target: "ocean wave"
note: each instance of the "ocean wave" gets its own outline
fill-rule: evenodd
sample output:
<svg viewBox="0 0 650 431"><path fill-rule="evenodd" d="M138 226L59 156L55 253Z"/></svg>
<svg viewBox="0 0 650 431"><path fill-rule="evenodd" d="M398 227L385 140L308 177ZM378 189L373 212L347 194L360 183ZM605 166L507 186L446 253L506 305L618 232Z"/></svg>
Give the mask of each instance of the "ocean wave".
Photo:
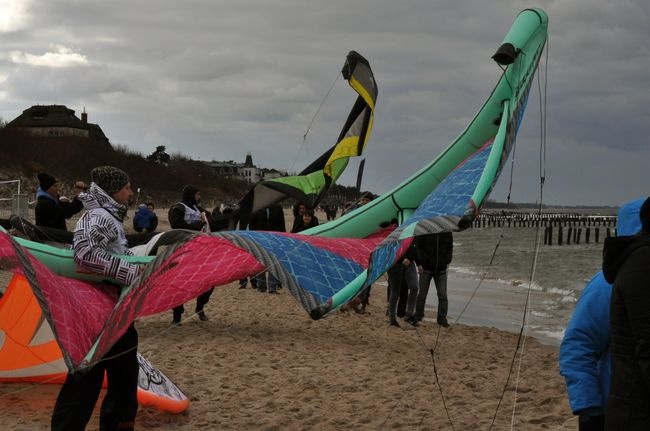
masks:
<svg viewBox="0 0 650 431"><path fill-rule="evenodd" d="M565 331L564 329L555 330L551 330L547 329L548 330L543 330L535 331L542 335L546 337L551 339L560 341L563 339Z"/></svg>
<svg viewBox="0 0 650 431"><path fill-rule="evenodd" d="M517 287L521 287L525 289L528 289L529 285L529 283L521 280L515 279L514 279L510 281L510 285ZM545 289L540 285L534 281L533 281L531 285L530 284L530 289L536 291L545 291Z"/></svg>
<svg viewBox="0 0 650 431"><path fill-rule="evenodd" d="M549 293L558 295L563 296L572 296L574 293L574 291L569 289L554 288L550 288L546 290Z"/></svg>
<svg viewBox="0 0 650 431"><path fill-rule="evenodd" d="M566 303L575 303L577 302L577 298L575 296L571 295L567 295L567 296L562 297L561 302Z"/></svg>
<svg viewBox="0 0 650 431"><path fill-rule="evenodd" d="M482 273L472 268L461 266L449 266L449 271L462 276L469 276L474 279L478 280L483 279L487 281L516 287L520 287L524 289L528 289L528 282L517 278L506 279L497 277L483 277ZM541 285L534 281L533 281L531 289L535 291L546 291L546 289Z"/></svg>
<svg viewBox="0 0 650 431"><path fill-rule="evenodd" d="M476 276L480 275L480 273L472 269L467 267L450 265L449 267L449 271L459 274L469 275Z"/></svg>
<svg viewBox="0 0 650 431"><path fill-rule="evenodd" d="M532 310L531 312L531 316L532 315L539 318L543 318L548 319L546 318L551 318L552 316L551 314L536 310Z"/></svg>

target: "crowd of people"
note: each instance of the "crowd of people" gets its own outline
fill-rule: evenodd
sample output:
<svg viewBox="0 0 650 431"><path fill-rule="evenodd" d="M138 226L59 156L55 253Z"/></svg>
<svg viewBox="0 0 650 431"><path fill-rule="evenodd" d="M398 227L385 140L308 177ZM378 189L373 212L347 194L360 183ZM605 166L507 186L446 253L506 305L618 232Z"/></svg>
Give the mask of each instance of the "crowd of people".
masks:
<svg viewBox="0 0 650 431"><path fill-rule="evenodd" d="M578 416L579 430L642 430L650 423L650 291L646 286L650 271L650 197L623 204L618 215L618 236L605 240L603 267L586 286L566 329L559 353L560 372L565 377L571 410ZM36 225L67 231L66 220L86 209L75 226L72 246L76 263L87 270L105 275L119 282L114 288L130 284L141 269L118 256L130 254L123 224L133 194L128 174L110 165L91 170L89 187L82 181L75 182L72 198L60 197L58 179L44 172L38 175L39 186L35 211ZM133 429L137 406L136 394L138 367L136 356L138 338L133 323L99 364L82 373L69 374L58 396L52 418L52 430L84 429L96 404L105 372L108 377L108 390L101 407L100 422L102 429ZM423 318L431 280L435 283L437 298L437 324L448 328L447 270L453 256L453 235L449 232L416 236L388 271L388 306L386 312L390 326L399 327L398 317L416 327ZM216 208L211 213L202 207L200 189L187 184L181 191L181 200L169 208L168 217L171 228L206 232L233 228L286 232L283 207L272 205L235 225L228 213L233 209ZM153 201L140 204L133 218L134 231L146 233L155 232L159 224ZM299 233L319 225L313 208L299 202L293 208L294 219L290 232ZM271 272L265 271L240 282L243 289L249 283L260 292L277 293L283 286ZM212 293L212 288L197 297L195 313L201 321L209 320L204 309ZM357 312L363 313L369 302L371 287L359 293ZM184 308L180 303L173 311L173 325L180 325ZM370 201L365 195L357 204L343 209L349 211Z"/></svg>
<svg viewBox="0 0 650 431"><path fill-rule="evenodd" d="M407 251L388 272L388 303L387 314L391 325L398 326L397 316L415 326L422 320L430 283L434 281L438 299L438 310L437 323L447 328L447 267L451 261L453 240L450 233L418 236ZM170 207L167 215L171 229L184 229L200 232L240 229L287 232L283 208L276 203L244 220L239 220L229 216L233 209L220 205L211 212L201 206L201 192L196 186L186 185L181 192L181 199ZM84 182L78 180L74 186L75 195L70 199L59 195L60 181L45 172L38 175L40 187L37 192L36 225L66 230L66 220L84 209L79 194L89 190ZM132 218L134 231L141 233L155 233L158 226L158 218L153 201L149 200L139 204ZM313 208L299 201L293 207L293 222L289 233L299 233L319 225L319 221ZM283 287L272 273L266 271L248 279L240 280L240 288L246 288L248 281L255 290L273 294ZM197 297L195 315L202 321L209 320L204 308L214 290L210 289ZM370 202L375 196L365 191L356 202L348 202L343 207L343 215ZM359 293L354 310L359 313L364 313L369 303L371 286ZM181 325L185 305L180 304L172 310L172 324ZM325 205L323 209L328 220L336 217L337 206Z"/></svg>
<svg viewBox="0 0 650 431"><path fill-rule="evenodd" d="M448 309L447 284L447 271L453 255L453 237L450 231L441 233L418 236L411 244L397 261L395 265L388 270L388 308L387 313L390 325L400 327L396 317L403 317L404 321L417 327L424 317L424 313L431 281L433 280L436 288L438 302L437 307L437 323L443 327L448 327L447 313Z"/></svg>
<svg viewBox="0 0 650 431"><path fill-rule="evenodd" d="M405 254L388 272L389 285L387 314L391 325L398 326L397 316L415 326L422 320L430 283L434 280L438 299L438 311L437 322L442 326L447 327L447 266L451 262L453 241L450 233L418 236ZM233 209L220 205L211 212L202 207L201 191L193 185L185 185L181 192L181 199L170 207L167 215L171 229L184 229L201 232L238 229L287 232L283 209L278 203L254 214L248 219L239 220L229 216ZM59 195L59 180L46 173L40 173L38 177L40 186L37 192L36 225L66 230L66 221L84 208L78 194L89 191L83 181L77 181L74 186L75 195L70 199ZM155 233L158 226L158 218L153 201L149 200L139 204L132 218L134 231L141 233ZM293 207L293 222L289 233L299 233L319 225L319 221L313 208L299 201ZM270 272L266 271L248 279L240 280L240 288L246 288L249 282L253 288L261 292L276 293L282 288L280 281ZM194 313L202 322L209 320L204 308L214 290L210 289L197 297ZM365 191L356 202L350 202L343 206L342 215L370 202L375 196ZM369 303L371 286L359 293L354 310L359 313L364 313ZM172 309L172 324L180 325L185 311L183 303ZM326 204L323 208L328 221L336 216L337 206Z"/></svg>

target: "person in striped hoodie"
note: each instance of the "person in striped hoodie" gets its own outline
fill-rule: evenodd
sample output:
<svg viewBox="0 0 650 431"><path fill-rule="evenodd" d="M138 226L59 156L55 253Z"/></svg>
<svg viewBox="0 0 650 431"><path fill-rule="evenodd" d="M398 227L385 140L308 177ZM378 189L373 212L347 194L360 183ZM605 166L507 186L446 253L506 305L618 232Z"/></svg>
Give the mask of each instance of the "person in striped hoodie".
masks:
<svg viewBox="0 0 650 431"><path fill-rule="evenodd" d="M125 333L106 354L103 359L87 370L69 374L60 391L52 415L52 430L84 430L93 412L106 372L108 387L100 411L100 430L133 430L138 406L137 402L138 366L137 357L138 333L132 324ZM117 291L133 282L139 272L138 266L123 259L119 255L130 255L123 224L129 201L133 195L128 174L113 166L102 166L91 170L91 182L88 192L78 195L86 210L76 225L73 240L74 260L81 269L103 275L116 281L115 287Z"/></svg>

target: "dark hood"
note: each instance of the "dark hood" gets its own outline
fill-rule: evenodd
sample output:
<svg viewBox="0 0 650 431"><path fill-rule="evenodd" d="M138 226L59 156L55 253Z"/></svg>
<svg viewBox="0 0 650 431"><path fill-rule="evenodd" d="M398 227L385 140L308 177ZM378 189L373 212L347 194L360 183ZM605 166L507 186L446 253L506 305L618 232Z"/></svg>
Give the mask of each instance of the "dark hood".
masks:
<svg viewBox="0 0 650 431"><path fill-rule="evenodd" d="M650 246L650 233L642 232L634 236L612 237L606 238L603 251L603 273L607 282L613 285L619 270L632 252L641 247Z"/></svg>
<svg viewBox="0 0 650 431"><path fill-rule="evenodd" d="M650 234L640 232L642 227L640 215L641 209L647 198L642 198L624 204L619 210L617 220L617 234L621 236L606 238L604 243L603 256L603 271L605 278L609 283L613 283L620 268L630 254L639 247L649 245Z"/></svg>
<svg viewBox="0 0 650 431"><path fill-rule="evenodd" d="M200 191L199 190L198 188L190 185L188 185L183 188L182 193L182 202L188 206L193 207L199 203L195 200L195 194Z"/></svg>

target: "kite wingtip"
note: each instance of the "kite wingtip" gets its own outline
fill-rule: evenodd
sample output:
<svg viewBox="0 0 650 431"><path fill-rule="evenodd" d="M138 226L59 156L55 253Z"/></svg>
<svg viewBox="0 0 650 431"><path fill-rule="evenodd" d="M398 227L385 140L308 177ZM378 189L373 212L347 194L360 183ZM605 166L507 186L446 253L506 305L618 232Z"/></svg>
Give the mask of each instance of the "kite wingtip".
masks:
<svg viewBox="0 0 650 431"><path fill-rule="evenodd" d="M325 316L332 308L332 299L330 298L326 303L318 305L310 311L310 317L314 320L318 320Z"/></svg>
<svg viewBox="0 0 650 431"><path fill-rule="evenodd" d="M326 313L326 311L321 307L319 307L319 308L311 310L310 315L310 317L314 320L318 320L322 318Z"/></svg>
<svg viewBox="0 0 650 431"><path fill-rule="evenodd" d="M469 217L462 217L458 222L457 226L458 226L459 231L462 231L467 229L472 226L473 218Z"/></svg>

